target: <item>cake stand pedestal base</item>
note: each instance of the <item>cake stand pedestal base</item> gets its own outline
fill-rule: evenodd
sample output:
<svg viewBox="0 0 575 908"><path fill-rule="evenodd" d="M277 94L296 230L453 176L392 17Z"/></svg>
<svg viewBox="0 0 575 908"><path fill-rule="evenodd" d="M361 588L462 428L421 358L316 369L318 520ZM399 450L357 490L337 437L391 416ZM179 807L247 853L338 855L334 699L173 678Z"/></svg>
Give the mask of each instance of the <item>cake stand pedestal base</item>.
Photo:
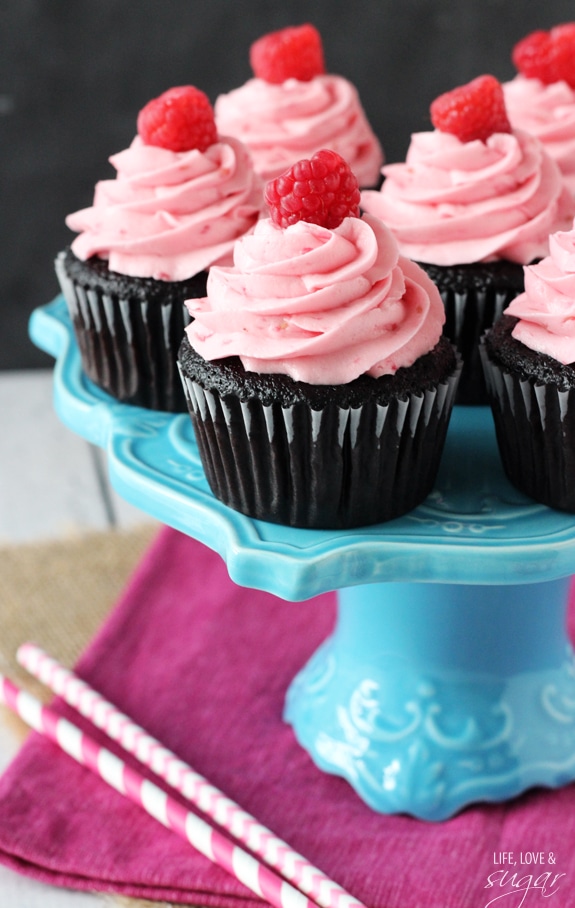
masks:
<svg viewBox="0 0 575 908"><path fill-rule="evenodd" d="M345 777L368 805L382 813L404 812L428 820L444 820L471 802L505 800L534 785L557 787L575 779L575 658L565 630L570 578L518 585L487 586L389 582L340 589L336 629L293 681L286 698L285 717L320 769Z"/></svg>

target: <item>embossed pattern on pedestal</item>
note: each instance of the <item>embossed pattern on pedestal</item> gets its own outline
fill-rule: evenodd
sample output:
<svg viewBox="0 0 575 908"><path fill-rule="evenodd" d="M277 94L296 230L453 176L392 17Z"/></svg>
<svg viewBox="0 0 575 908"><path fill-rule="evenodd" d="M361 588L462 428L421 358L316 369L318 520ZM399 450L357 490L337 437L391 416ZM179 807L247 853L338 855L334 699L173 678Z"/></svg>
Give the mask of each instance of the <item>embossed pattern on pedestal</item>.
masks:
<svg viewBox="0 0 575 908"><path fill-rule="evenodd" d="M328 639L292 683L286 700L285 719L294 723L298 740L311 754L320 768L346 778L369 805L384 813L407 812L424 819L442 820L472 801L508 798L535 784L559 785L573 778L575 770L575 658L570 647L560 668L507 679L425 673L399 659L388 659L382 667L351 669Z"/></svg>

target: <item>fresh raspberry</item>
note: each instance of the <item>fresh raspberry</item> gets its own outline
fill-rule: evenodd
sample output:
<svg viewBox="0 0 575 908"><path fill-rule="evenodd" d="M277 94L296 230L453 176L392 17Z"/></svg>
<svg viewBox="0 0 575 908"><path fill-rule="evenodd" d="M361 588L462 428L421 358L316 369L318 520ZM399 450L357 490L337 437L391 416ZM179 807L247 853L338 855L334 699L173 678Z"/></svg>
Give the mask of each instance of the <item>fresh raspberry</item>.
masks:
<svg viewBox="0 0 575 908"><path fill-rule="evenodd" d="M566 23L551 29L552 55L552 67L555 77L554 81L565 81L571 88L575 88L575 23Z"/></svg>
<svg viewBox="0 0 575 908"><path fill-rule="evenodd" d="M519 72L527 78L535 78L547 85L561 80L567 82L571 88L575 88L575 23L566 23L555 27L548 31L538 30L528 35L516 44L512 53L512 60Z"/></svg>
<svg viewBox="0 0 575 908"><path fill-rule="evenodd" d="M438 97L431 105L430 109L432 124L440 131L456 135L463 142L478 140L486 141L495 132L511 132L511 128L507 115L502 87L498 80L493 75L482 75L468 83Z"/></svg>
<svg viewBox="0 0 575 908"><path fill-rule="evenodd" d="M255 76L269 83L279 84L291 78L306 82L325 72L324 56L321 35L311 23L299 26L289 27L263 36L252 44L250 50L250 63Z"/></svg>
<svg viewBox="0 0 575 908"><path fill-rule="evenodd" d="M138 132L145 144L162 147L177 152L187 151L197 149L202 152L218 140L213 110L208 97L194 86L182 86L169 89L158 97L152 100L140 111L137 121Z"/></svg>
<svg viewBox="0 0 575 908"><path fill-rule="evenodd" d="M512 52L512 61L520 73L527 78L536 78L548 85L553 80L551 72L552 67L551 58L551 45L549 33L542 30L537 30L528 35L515 45Z"/></svg>
<svg viewBox="0 0 575 908"><path fill-rule="evenodd" d="M285 227L301 221L309 222L331 229L338 227L345 217L359 217L360 192L357 179L346 161L333 150L320 150L309 159L300 160L278 177L267 184L264 197L270 209L271 220L278 226Z"/></svg>

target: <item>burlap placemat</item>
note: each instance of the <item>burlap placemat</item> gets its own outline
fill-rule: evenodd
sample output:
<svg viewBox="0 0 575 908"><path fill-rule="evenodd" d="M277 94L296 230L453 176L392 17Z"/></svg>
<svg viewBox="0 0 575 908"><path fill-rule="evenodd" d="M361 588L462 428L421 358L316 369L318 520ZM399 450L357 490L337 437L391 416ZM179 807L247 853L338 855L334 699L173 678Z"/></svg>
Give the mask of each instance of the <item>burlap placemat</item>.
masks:
<svg viewBox="0 0 575 908"><path fill-rule="evenodd" d="M49 700L51 695L19 666L15 658L16 649L28 639L36 642L65 665L72 666L111 610L141 557L158 531L159 524L149 522L134 530L91 533L55 541L14 546L0 547L0 672L5 673L44 700ZM106 895L105 900L111 904L133 908L158 907L169 904ZM28 733L27 727L7 710L2 708L2 721L11 725L23 741Z"/></svg>
<svg viewBox="0 0 575 908"><path fill-rule="evenodd" d="M111 609L140 558L158 531L158 524L151 522L129 531L94 532L48 542L0 547L0 671L10 675L30 688L35 683L16 662L15 653L19 645L27 640L36 642L65 664L72 665ZM38 685L36 693L45 689Z"/></svg>

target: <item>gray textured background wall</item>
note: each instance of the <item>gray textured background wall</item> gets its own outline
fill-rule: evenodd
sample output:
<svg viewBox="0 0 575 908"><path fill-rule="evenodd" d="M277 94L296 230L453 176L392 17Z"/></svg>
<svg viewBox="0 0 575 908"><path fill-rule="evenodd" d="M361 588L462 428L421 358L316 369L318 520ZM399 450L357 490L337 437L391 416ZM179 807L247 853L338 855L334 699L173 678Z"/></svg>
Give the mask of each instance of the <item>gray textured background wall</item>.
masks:
<svg viewBox="0 0 575 908"><path fill-rule="evenodd" d="M428 108L434 96L487 71L504 80L512 77L511 48L526 32L575 19L575 6L566 0L550 0L545 4L523 0L349 0L270 2L249 0L1 0L0 17L0 369L42 366L51 362L27 340L27 321L33 308L50 300L57 292L52 258L73 237L64 225L65 214L90 203L95 181L112 175L107 156L126 147L134 135L137 112L144 103L172 85L193 83L204 89L211 99L249 79L248 48L263 32L311 20L322 32L328 70L344 75L356 84L371 122L382 141L388 162L403 159L412 132L429 128Z"/></svg>

